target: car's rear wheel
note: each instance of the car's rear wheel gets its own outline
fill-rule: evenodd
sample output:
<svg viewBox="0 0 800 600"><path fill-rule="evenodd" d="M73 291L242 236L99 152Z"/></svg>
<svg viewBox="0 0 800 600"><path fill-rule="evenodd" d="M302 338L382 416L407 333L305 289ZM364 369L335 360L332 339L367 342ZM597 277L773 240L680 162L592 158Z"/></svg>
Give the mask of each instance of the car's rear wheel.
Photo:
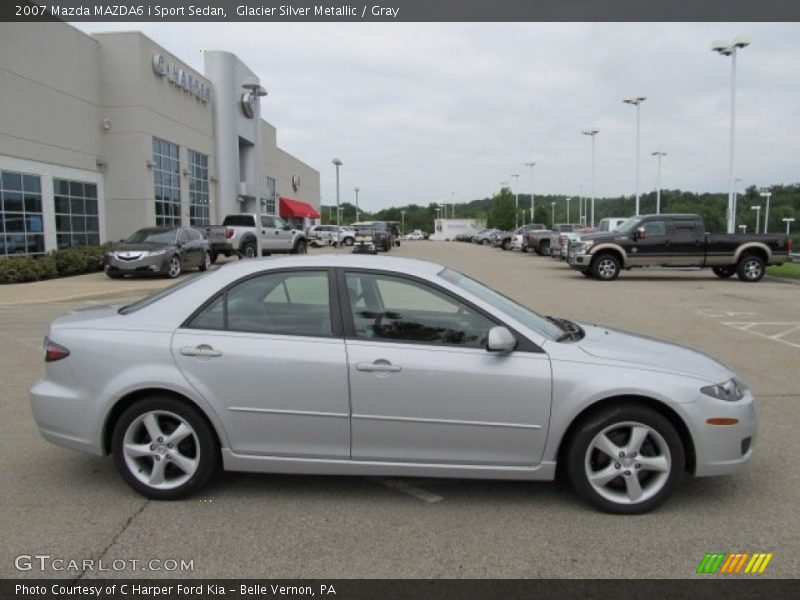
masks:
<svg viewBox="0 0 800 600"><path fill-rule="evenodd" d="M620 272L620 263L618 258L612 254L605 253L595 257L590 267L595 278L605 281L611 281L617 278Z"/></svg>
<svg viewBox="0 0 800 600"><path fill-rule="evenodd" d="M672 424L661 414L647 407L630 404L620 404L608 407L592 414L581 423L571 439L566 455L568 474L574 488L587 501L602 511L620 514L640 514L654 509L670 496L681 479L685 468L685 451L680 437Z"/></svg>
<svg viewBox="0 0 800 600"><path fill-rule="evenodd" d="M503 240L501 246L503 250L507 251L511 249L511 244L510 240Z"/></svg>
<svg viewBox="0 0 800 600"><path fill-rule="evenodd" d="M122 413L114 428L112 438L112 449L115 466L123 478L134 490L147 497L163 500L172 500L186 497L203 487L217 470L219 462L217 441L209 425L197 411L186 404L172 397L154 395L137 402Z"/></svg>
<svg viewBox="0 0 800 600"><path fill-rule="evenodd" d="M543 256L549 255L550 253L550 246L549 241L542 241L539 245L539 254Z"/></svg>
<svg viewBox="0 0 800 600"><path fill-rule="evenodd" d="M354 238L350 237L345 237L342 242L344 246L353 246L354 244Z"/></svg>
<svg viewBox="0 0 800 600"><path fill-rule="evenodd" d="M307 246L306 241L302 240L298 240L295 244L292 253L295 254L307 254Z"/></svg>
<svg viewBox="0 0 800 600"><path fill-rule="evenodd" d="M764 277L766 266L764 259L757 255L753 254L749 254L741 258L737 265L737 275L742 281L751 282L756 282Z"/></svg>
<svg viewBox="0 0 800 600"><path fill-rule="evenodd" d="M180 258L178 255L174 255L170 260L167 267L167 276L170 278L177 278L181 274L182 270L182 266Z"/></svg>
<svg viewBox="0 0 800 600"><path fill-rule="evenodd" d="M487 246L491 244L491 241L488 239L483 239L481 243L483 244L481 245Z"/></svg>
<svg viewBox="0 0 800 600"><path fill-rule="evenodd" d="M721 266L713 267L712 271L717 277L725 279L729 278L736 273L736 266L730 265L732 266Z"/></svg>
<svg viewBox="0 0 800 600"><path fill-rule="evenodd" d="M199 268L200 271L206 271L210 269L212 264L212 257L209 252L205 252L204 255L203 261Z"/></svg>
<svg viewBox="0 0 800 600"><path fill-rule="evenodd" d="M212 252L214 253L211 253L211 263L214 264L216 263L220 254L221 253L216 252Z"/></svg>
<svg viewBox="0 0 800 600"><path fill-rule="evenodd" d="M258 253L257 249L257 245L255 241L249 241L242 245L242 256L249 259L256 257Z"/></svg>

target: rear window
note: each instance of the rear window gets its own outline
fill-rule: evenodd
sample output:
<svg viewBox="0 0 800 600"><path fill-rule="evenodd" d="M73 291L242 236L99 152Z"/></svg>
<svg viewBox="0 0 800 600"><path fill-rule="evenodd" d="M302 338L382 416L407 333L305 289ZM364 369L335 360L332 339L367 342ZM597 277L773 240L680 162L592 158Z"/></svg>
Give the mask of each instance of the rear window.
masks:
<svg viewBox="0 0 800 600"><path fill-rule="evenodd" d="M254 220L253 216L249 215L229 215L225 217L223 222L223 226L242 227L254 227Z"/></svg>
<svg viewBox="0 0 800 600"><path fill-rule="evenodd" d="M184 279L173 284L156 293L141 299L129 305L123 307L119 309L118 313L124 315L130 314L146 307L166 297L188 285L195 282L201 277L205 276L212 271L207 271L194 274L189 276Z"/></svg>

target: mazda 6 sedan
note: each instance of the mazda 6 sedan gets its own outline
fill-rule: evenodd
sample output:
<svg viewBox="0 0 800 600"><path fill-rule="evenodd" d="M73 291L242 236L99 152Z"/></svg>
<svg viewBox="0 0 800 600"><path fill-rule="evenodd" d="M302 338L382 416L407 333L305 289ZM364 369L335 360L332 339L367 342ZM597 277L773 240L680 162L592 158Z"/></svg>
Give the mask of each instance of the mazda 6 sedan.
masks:
<svg viewBox="0 0 800 600"><path fill-rule="evenodd" d="M217 470L279 473L550 480L563 471L580 495L602 511L638 514L655 508L671 494L685 473L706 476L734 473L753 457L757 421L753 395L729 368L698 351L612 329L538 314L466 276L440 265L407 259L353 255L275 258L236 262L186 280L131 305L86 308L58 318L50 326L45 341L46 376L31 387L32 412L43 436L53 443L97 455L110 455L127 484L146 497L168 500L185 497L202 488Z"/></svg>

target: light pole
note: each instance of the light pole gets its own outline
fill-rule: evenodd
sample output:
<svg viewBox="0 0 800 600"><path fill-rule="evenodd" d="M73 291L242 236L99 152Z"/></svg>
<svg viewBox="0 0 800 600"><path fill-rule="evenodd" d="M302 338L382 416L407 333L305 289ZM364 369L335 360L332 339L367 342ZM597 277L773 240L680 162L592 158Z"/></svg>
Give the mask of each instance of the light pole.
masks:
<svg viewBox="0 0 800 600"><path fill-rule="evenodd" d="M759 226L760 216L761 206L759 205L754 205L756 206L751 206L751 210L755 210L756 211L756 215L755 232L757 235L759 232Z"/></svg>
<svg viewBox="0 0 800 600"><path fill-rule="evenodd" d="M668 154L665 152L659 151L655 151L651 153L652 156L656 156L658 165L657 170L657 179L656 192L657 190L656 214L660 214L661 198L661 174L662 158ZM638 215L638 209L637 212Z"/></svg>
<svg viewBox="0 0 800 600"><path fill-rule="evenodd" d="M359 201L359 194L360 190L359 186L354 188L355 194L356 218L356 222L360 222Z"/></svg>
<svg viewBox="0 0 800 600"><path fill-rule="evenodd" d="M519 201L518 184L519 174L513 174L509 176L515 179L514 189L515 195L515 229L519 227Z"/></svg>
<svg viewBox="0 0 800 600"><path fill-rule="evenodd" d="M551 201L551 213L552 229L555 229L555 217L554 208L556 203L555 201Z"/></svg>
<svg viewBox="0 0 800 600"><path fill-rule="evenodd" d="M595 139L600 130L596 129L585 130L581 133L591 137L592 143L592 163L591 186L591 227L594 227L595 219L594 221L595 212L594 210L595 206L595 180L596 152Z"/></svg>
<svg viewBox="0 0 800 600"><path fill-rule="evenodd" d="M404 226L406 210L401 210L401 234L403 234L404 236L405 230L405 226Z"/></svg>
<svg viewBox="0 0 800 600"><path fill-rule="evenodd" d="M642 96L638 96L633 98L624 99L623 102L624 103L636 106L636 168L635 185L636 209L635 214L640 215L640 189L639 185L640 163L640 109L641 105L647 98Z"/></svg>
<svg viewBox="0 0 800 600"><path fill-rule="evenodd" d="M455 192L451 190L451 216L454 220L455 218Z"/></svg>
<svg viewBox="0 0 800 600"><path fill-rule="evenodd" d="M738 185L742 180L738 177L734 179L734 184L733 207L733 212L734 222L735 224L738 208Z"/></svg>
<svg viewBox="0 0 800 600"><path fill-rule="evenodd" d="M722 41L713 42L711 47L712 51L717 52L721 55L731 57L731 109L730 132L729 165L729 183L728 216L727 232L732 234L735 230L734 199L734 177L735 137L735 115L736 81L736 59L738 50L747 47L750 43L749 38L742 36L738 36L730 42Z"/></svg>
<svg viewBox="0 0 800 600"><path fill-rule="evenodd" d="M337 231L340 226L341 222L340 205L340 191L339 168L344 164L341 160L335 157L332 161L336 168L336 189L337 223Z"/></svg>
<svg viewBox="0 0 800 600"><path fill-rule="evenodd" d="M255 98L255 128L256 144L255 177L255 211L260 214L262 211L260 192L263 164L264 160L263 155L263 146L261 142L261 108L260 99L269 93L262 87L258 79L254 77L250 77L242 84L242 88L248 90L250 98ZM262 236L257 236L257 255L262 257Z"/></svg>
<svg viewBox="0 0 800 600"><path fill-rule="evenodd" d="M742 234L746 234L747 225L745 224L743 224L738 226L741 231Z"/></svg>
<svg viewBox="0 0 800 600"><path fill-rule="evenodd" d="M533 224L534 218L534 210L535 188L535 174L534 169L537 163L534 160L529 162L525 162L524 165L530 168L531 176L531 204L530 208L531 214L531 221Z"/></svg>
<svg viewBox="0 0 800 600"><path fill-rule="evenodd" d="M765 215L764 220L763 233L768 233L768 226L769 212L770 200L772 193L768 190L760 193L760 196L766 198Z"/></svg>
<svg viewBox="0 0 800 600"><path fill-rule="evenodd" d="M787 217L788 218L783 218L782 221L786 223L786 236L790 235L790 229L791 225L795 220L795 218Z"/></svg>
<svg viewBox="0 0 800 600"><path fill-rule="evenodd" d="M583 185L579 183L579 221L581 225L586 225L585 203L586 204L583 192Z"/></svg>
<svg viewBox="0 0 800 600"><path fill-rule="evenodd" d="M571 197L567 197L566 199L567 209L567 216L566 221L567 223L571 223L570 216L570 207Z"/></svg>

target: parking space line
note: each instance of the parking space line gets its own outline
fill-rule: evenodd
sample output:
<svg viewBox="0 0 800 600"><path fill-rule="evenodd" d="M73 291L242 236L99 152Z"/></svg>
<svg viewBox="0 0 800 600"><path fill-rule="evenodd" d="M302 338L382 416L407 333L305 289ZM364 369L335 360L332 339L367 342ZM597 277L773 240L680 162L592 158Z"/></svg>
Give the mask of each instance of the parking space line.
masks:
<svg viewBox="0 0 800 600"><path fill-rule="evenodd" d="M400 479L382 478L373 478L374 481L389 488L397 490L425 501L429 503L435 503L443 500L443 496L437 495L410 484Z"/></svg>
<svg viewBox="0 0 800 600"><path fill-rule="evenodd" d="M722 324L739 330L748 332L773 341L779 342L792 347L800 348L800 344L782 339L782 337L800 329L800 323L796 322L722 322ZM756 328L759 326L787 326L786 329L776 334L763 333Z"/></svg>

